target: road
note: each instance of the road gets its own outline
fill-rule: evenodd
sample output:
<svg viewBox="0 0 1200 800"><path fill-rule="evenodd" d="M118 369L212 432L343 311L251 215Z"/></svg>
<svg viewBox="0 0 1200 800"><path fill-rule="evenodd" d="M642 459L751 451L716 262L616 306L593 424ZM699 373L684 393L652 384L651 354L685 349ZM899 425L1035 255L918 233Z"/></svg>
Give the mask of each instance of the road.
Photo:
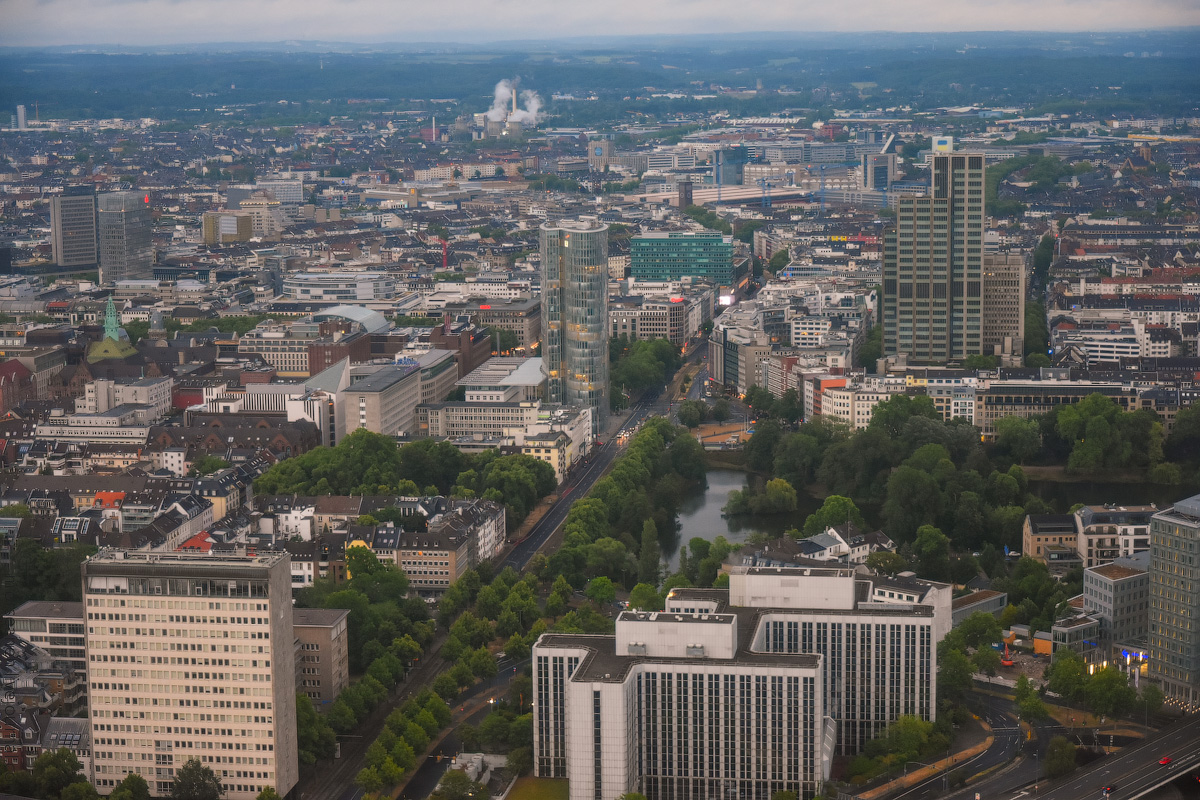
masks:
<svg viewBox="0 0 1200 800"><path fill-rule="evenodd" d="M528 536L514 547L503 564L521 570L563 523L574 501L587 495L594 483L602 477L622 450L621 435L630 433L649 416L666 413L668 403L657 393L648 392L631 407L618 435L607 440L588 457L588 461L565 481L559 494L559 498L532 528Z"/></svg>
<svg viewBox="0 0 1200 800"><path fill-rule="evenodd" d="M1040 794L1044 800L1078 800L1085 797L1102 798L1102 786L1116 787L1107 800L1133 800L1149 793L1157 787L1187 774L1195 774L1200 767L1200 716L1174 725L1144 741L1122 748L1119 752L1088 765ZM1170 765L1159 765L1158 760L1165 756L1173 758Z"/></svg>

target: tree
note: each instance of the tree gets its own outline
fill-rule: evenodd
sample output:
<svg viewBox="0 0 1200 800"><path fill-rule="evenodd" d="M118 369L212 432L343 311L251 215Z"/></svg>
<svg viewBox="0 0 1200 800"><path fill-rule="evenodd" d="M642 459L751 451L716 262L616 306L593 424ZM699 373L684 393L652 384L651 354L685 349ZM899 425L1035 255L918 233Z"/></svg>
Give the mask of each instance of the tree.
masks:
<svg viewBox="0 0 1200 800"><path fill-rule="evenodd" d="M1009 416L995 420L996 445L1006 452L1017 464L1024 464L1038 453L1041 443L1039 427L1036 421L1015 416Z"/></svg>
<svg viewBox="0 0 1200 800"><path fill-rule="evenodd" d="M262 789L257 796L256 800L283 800L281 798L273 787L268 786Z"/></svg>
<svg viewBox="0 0 1200 800"><path fill-rule="evenodd" d="M972 654L971 659L972 664L976 672L991 676L996 675L998 670L1001 665L1001 659L999 653L990 647L980 647Z"/></svg>
<svg viewBox="0 0 1200 800"><path fill-rule="evenodd" d="M140 775L136 773L129 773L114 789L110 796L110 800L150 800L151 795L146 780Z"/></svg>
<svg viewBox="0 0 1200 800"><path fill-rule="evenodd" d="M323 758L328 758L334 755L336 743L336 737L329 721L317 713L310 698L304 692L296 692L296 709L298 752L301 763L312 764ZM146 798L135 797L127 800L148 800L148 787ZM137 777L135 774L128 777Z"/></svg>
<svg viewBox="0 0 1200 800"><path fill-rule="evenodd" d="M702 401L696 400L685 400L680 405L677 413L681 424L688 428L695 428L705 421L709 413L709 408L707 404Z"/></svg>
<svg viewBox="0 0 1200 800"><path fill-rule="evenodd" d="M64 789L70 785L79 782L86 782L81 763L72 751L66 748L43 751L34 762L32 771L38 797L44 800L57 800Z"/></svg>
<svg viewBox="0 0 1200 800"><path fill-rule="evenodd" d="M1089 707L1095 714L1110 717L1122 716L1132 710L1137 700L1136 691L1129 683L1127 674L1113 667L1109 666L1095 672L1090 676L1084 689L1084 696Z"/></svg>
<svg viewBox="0 0 1200 800"><path fill-rule="evenodd" d="M631 610L654 611L662 610L664 605L663 598L650 583L638 583L630 592L629 606Z"/></svg>
<svg viewBox="0 0 1200 800"><path fill-rule="evenodd" d="M959 650L951 649L943 656L938 679L938 689L943 699L959 703L973 684L973 668L966 655Z"/></svg>
<svg viewBox="0 0 1200 800"><path fill-rule="evenodd" d="M609 578L601 576L602 577L593 578L589 583L585 592L586 596L598 605L603 606L612 604L615 600L615 587L613 583Z"/></svg>
<svg viewBox="0 0 1200 800"><path fill-rule="evenodd" d="M729 400L725 398L719 398L714 404L712 408L711 415L714 420L719 423L723 423L731 417L731 405Z"/></svg>
<svg viewBox="0 0 1200 800"><path fill-rule="evenodd" d="M96 789L89 783L85 781L80 781L70 784L64 788L59 796L59 800L99 800L99 795Z"/></svg>
<svg viewBox="0 0 1200 800"><path fill-rule="evenodd" d="M1055 736L1048 743L1045 761L1045 769L1047 777L1058 778L1069 774L1076 769L1076 747L1069 740L1062 736Z"/></svg>
<svg viewBox="0 0 1200 800"><path fill-rule="evenodd" d="M194 476L205 476L231 466L229 462L219 457L207 454L204 454L192 462L190 474Z"/></svg>
<svg viewBox="0 0 1200 800"><path fill-rule="evenodd" d="M1082 658L1074 651L1068 648L1060 648L1055 655L1046 675L1048 689L1069 701L1077 701L1083 697L1083 693L1088 681L1085 664Z"/></svg>
<svg viewBox="0 0 1200 800"><path fill-rule="evenodd" d="M776 791L771 795L771 800L799 800L798 794L793 791Z"/></svg>
<svg viewBox="0 0 1200 800"><path fill-rule="evenodd" d="M472 780L462 770L448 770L431 796L435 800L479 800L488 796L486 787Z"/></svg>
<svg viewBox="0 0 1200 800"><path fill-rule="evenodd" d="M532 747L526 746L523 746L512 749L507 757L506 766L509 774L516 776L524 775L530 772L533 766Z"/></svg>
<svg viewBox="0 0 1200 800"><path fill-rule="evenodd" d="M647 519L643 524L641 542L638 561L638 578L641 583L648 584L652 587L657 586L660 580L660 570L661 556L655 523L652 519Z"/></svg>
<svg viewBox="0 0 1200 800"><path fill-rule="evenodd" d="M870 570L891 576L911 568L904 556L888 551L878 551L868 555L865 564Z"/></svg>
<svg viewBox="0 0 1200 800"><path fill-rule="evenodd" d="M827 528L853 524L861 530L866 528L865 520L852 499L839 495L829 495L818 510L807 517L801 533L806 537L824 532Z"/></svg>
<svg viewBox="0 0 1200 800"><path fill-rule="evenodd" d="M220 781L212 770L196 759L192 758L176 771L170 794L171 800L218 800L225 793Z"/></svg>
<svg viewBox="0 0 1200 800"><path fill-rule="evenodd" d="M918 530L913 546L913 551L918 560L918 575L928 580L944 581L950 578L950 541L939 529L931 525L923 525Z"/></svg>

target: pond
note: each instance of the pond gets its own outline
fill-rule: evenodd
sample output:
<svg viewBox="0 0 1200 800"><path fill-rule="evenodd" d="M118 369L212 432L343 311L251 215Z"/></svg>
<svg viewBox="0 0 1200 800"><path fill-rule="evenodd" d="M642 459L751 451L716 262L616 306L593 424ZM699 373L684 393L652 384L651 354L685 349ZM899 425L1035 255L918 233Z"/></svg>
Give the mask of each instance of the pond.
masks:
<svg viewBox="0 0 1200 800"><path fill-rule="evenodd" d="M762 478L740 470L728 469L709 469L707 473L707 487L696 491L683 501L679 515L679 534L676 540L663 544L663 557L672 572L678 565L679 545L697 537L711 541L721 534L732 543L743 543L754 533L759 532L774 537L782 535L787 529L801 527L807 517L821 506L822 500L801 492L798 497L799 507L795 514L772 516L758 516L742 515L731 518L723 517L721 511L731 491L743 489L752 480L761 482Z"/></svg>

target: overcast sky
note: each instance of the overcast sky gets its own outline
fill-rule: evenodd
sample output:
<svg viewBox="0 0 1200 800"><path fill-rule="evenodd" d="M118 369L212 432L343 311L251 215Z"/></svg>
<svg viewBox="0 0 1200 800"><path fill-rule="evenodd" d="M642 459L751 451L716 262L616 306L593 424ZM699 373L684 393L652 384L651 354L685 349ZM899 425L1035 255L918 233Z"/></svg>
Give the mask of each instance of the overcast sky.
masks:
<svg viewBox="0 0 1200 800"><path fill-rule="evenodd" d="M232 41L277 41L293 39L361 42L400 41L480 41L605 34L686 33L789 30L818 31L1123 30L1200 25L1200 0L817 0L539 0L443 0L434 3L409 0L0 0L0 45L124 44L146 45Z"/></svg>

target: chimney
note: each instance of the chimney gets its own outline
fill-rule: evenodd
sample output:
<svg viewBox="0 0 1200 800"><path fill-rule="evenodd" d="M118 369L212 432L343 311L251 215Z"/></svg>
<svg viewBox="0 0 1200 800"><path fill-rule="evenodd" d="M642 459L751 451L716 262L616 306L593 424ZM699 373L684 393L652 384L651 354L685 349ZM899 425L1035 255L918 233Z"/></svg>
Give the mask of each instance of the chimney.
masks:
<svg viewBox="0 0 1200 800"><path fill-rule="evenodd" d="M512 113L515 115L518 109L517 104L517 91L515 87L512 90Z"/></svg>

